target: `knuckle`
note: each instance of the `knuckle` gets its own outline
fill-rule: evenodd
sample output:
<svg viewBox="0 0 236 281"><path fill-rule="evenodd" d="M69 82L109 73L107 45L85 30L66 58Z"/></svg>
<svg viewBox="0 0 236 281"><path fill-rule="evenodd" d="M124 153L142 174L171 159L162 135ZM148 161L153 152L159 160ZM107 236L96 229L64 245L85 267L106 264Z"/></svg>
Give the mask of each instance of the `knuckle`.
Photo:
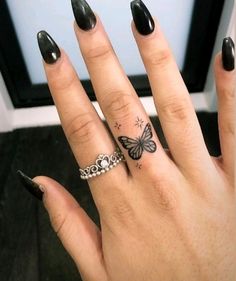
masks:
<svg viewBox="0 0 236 281"><path fill-rule="evenodd" d="M235 96L235 92L233 88L231 89L226 88L221 88L223 89L219 89L217 92L221 102L225 104L230 107L231 107L232 103L234 100Z"/></svg>
<svg viewBox="0 0 236 281"><path fill-rule="evenodd" d="M49 212L50 217L50 221L53 228L55 232L59 235L63 230L65 225L68 220L68 216L74 206L74 204L70 205L68 201L63 199L62 203L60 204L64 207L53 211Z"/></svg>
<svg viewBox="0 0 236 281"><path fill-rule="evenodd" d="M105 97L102 102L105 111L111 119L116 120L121 118L126 119L133 113L134 103L134 98L128 94L123 92L124 91L117 91L115 92L110 92L109 94L105 95Z"/></svg>
<svg viewBox="0 0 236 281"><path fill-rule="evenodd" d="M235 97L235 93L234 89L223 88L218 91L220 96L222 97L224 101L227 101L231 103L234 99Z"/></svg>
<svg viewBox="0 0 236 281"><path fill-rule="evenodd" d="M86 59L93 62L95 60L100 59L98 60L105 59L110 55L111 55L112 51L112 50L111 46L107 45L103 45L98 47L92 48L85 53L85 57L88 58Z"/></svg>
<svg viewBox="0 0 236 281"><path fill-rule="evenodd" d="M62 237L60 238L70 235L70 231L73 226L75 217L75 213L76 215L78 209L81 207L76 204L72 203L66 202L63 202L63 208L61 208L60 212L59 210L50 215L50 221L53 228L58 237Z"/></svg>
<svg viewBox="0 0 236 281"><path fill-rule="evenodd" d="M94 133L96 128L95 122L90 113L85 113L83 114L78 114L70 123L65 129L67 137L69 142L73 144L80 144L85 143L89 141L94 137Z"/></svg>
<svg viewBox="0 0 236 281"><path fill-rule="evenodd" d="M165 117L166 117L168 121L181 121L188 120L189 114L190 103L188 99L184 98L180 98L178 99L175 95L174 97L170 97L166 102L161 105L160 110Z"/></svg>
<svg viewBox="0 0 236 281"><path fill-rule="evenodd" d="M114 204L114 208L113 206L111 213L114 220L115 219L120 223L124 225L126 225L133 221L134 221L135 215L134 209L132 207L130 203L123 198L124 199L120 200Z"/></svg>
<svg viewBox="0 0 236 281"><path fill-rule="evenodd" d="M66 215L61 213L57 213L51 216L50 217L51 224L53 228L57 235L61 235L59 234L61 233L66 221Z"/></svg>
<svg viewBox="0 0 236 281"><path fill-rule="evenodd" d="M154 195L157 200L158 203L157 203L161 210L166 211L174 211L177 207L177 197L176 193L172 187L172 184L164 174L158 174L160 175L156 175L152 182L152 184L153 190L155 195Z"/></svg>
<svg viewBox="0 0 236 281"><path fill-rule="evenodd" d="M69 69L69 70L61 72L61 70L59 75L55 75L53 79L52 77L50 80L49 86L51 87L53 91L61 92L66 90L66 91L73 85L79 81L77 76L75 72Z"/></svg>
<svg viewBox="0 0 236 281"><path fill-rule="evenodd" d="M223 124L221 128L220 127L221 132L223 135L234 136L235 134L235 127L234 122L228 122L225 124Z"/></svg>
<svg viewBox="0 0 236 281"><path fill-rule="evenodd" d="M156 194L159 206L160 206L161 210L166 211L172 211L176 209L176 199L174 195L172 190L166 186L164 187L159 184L155 186Z"/></svg>
<svg viewBox="0 0 236 281"><path fill-rule="evenodd" d="M171 61L172 57L171 51L168 49L162 49L164 50L160 50L153 52L152 52L147 55L146 55L145 59L149 65L153 66L162 67L166 67L167 64Z"/></svg>
<svg viewBox="0 0 236 281"><path fill-rule="evenodd" d="M113 194L109 194L109 198L110 198L109 203L107 200L103 200L103 202L100 202L100 207L102 207L103 208L99 210L102 210L104 214L105 219L112 224L123 225L127 225L134 221L135 216L135 212L134 208L130 199L130 195L124 194L124 190L122 190L119 185L119 187L114 186L113 190ZM113 202L112 205L110 202Z"/></svg>

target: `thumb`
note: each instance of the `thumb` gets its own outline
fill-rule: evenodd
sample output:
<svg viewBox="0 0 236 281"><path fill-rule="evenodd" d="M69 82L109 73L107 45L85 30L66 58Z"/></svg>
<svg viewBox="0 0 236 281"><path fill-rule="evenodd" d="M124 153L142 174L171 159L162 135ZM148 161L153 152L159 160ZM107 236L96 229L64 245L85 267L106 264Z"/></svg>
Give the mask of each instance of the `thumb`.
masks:
<svg viewBox="0 0 236 281"><path fill-rule="evenodd" d="M32 180L19 171L23 184L28 184L27 189L30 189L29 185L31 180L34 190L38 187L38 192L43 192L43 202L47 211L48 211L52 226L65 248L72 257L78 268L84 281L107 281L107 275L105 269L102 251L101 235L100 231L93 221L88 216L69 192L62 186L51 178L40 176L41 177L36 177Z"/></svg>

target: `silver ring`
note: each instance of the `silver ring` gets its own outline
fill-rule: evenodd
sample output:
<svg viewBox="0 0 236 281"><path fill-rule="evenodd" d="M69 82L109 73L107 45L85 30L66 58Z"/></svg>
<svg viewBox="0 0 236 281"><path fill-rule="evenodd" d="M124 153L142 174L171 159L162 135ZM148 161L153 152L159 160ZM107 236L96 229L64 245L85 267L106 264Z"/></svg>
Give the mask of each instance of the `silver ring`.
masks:
<svg viewBox="0 0 236 281"><path fill-rule="evenodd" d="M99 176L107 172L118 165L120 162L125 161L124 156L120 150L118 148L113 154L109 155L104 154L100 154L95 161L95 164L89 166L83 169L79 169L81 179L86 180L87 180L94 177Z"/></svg>

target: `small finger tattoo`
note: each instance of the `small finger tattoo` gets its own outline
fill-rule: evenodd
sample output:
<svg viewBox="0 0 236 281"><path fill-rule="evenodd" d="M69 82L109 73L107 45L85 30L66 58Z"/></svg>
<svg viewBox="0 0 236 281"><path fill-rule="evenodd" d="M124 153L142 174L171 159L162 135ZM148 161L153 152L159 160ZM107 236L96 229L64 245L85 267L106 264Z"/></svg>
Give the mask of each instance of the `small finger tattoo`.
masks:
<svg viewBox="0 0 236 281"><path fill-rule="evenodd" d="M137 167L140 171L142 167L142 164L138 163L136 165L136 169Z"/></svg>
<svg viewBox="0 0 236 281"><path fill-rule="evenodd" d="M135 122L135 126L141 129L143 128L144 122L141 118L137 117L136 121Z"/></svg>
<svg viewBox="0 0 236 281"><path fill-rule="evenodd" d="M144 151L151 153L155 152L157 148L156 144L152 139L153 136L151 126L149 122L145 127L145 128L141 136L134 139L124 136L122 136L118 137L118 140L122 145L128 152L129 156L134 160L138 160L141 158Z"/></svg>
<svg viewBox="0 0 236 281"><path fill-rule="evenodd" d="M120 129L122 125L120 123L116 122L114 127L118 130L120 130Z"/></svg>

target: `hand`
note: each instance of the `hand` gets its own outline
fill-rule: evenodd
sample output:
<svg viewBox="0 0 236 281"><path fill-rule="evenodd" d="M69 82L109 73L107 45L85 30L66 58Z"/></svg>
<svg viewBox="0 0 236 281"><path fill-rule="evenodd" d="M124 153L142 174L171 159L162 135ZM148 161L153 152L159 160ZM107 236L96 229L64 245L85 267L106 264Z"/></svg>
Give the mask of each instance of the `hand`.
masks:
<svg viewBox="0 0 236 281"><path fill-rule="evenodd" d="M219 126L222 158L211 158L205 145L199 124L188 92L182 79L175 61L158 23L154 21L141 1L133 1L132 6L134 21L132 27L150 82L155 103L164 133L170 149L169 155L162 148L145 110L121 67L100 21L83 0L72 1L76 19L75 32L94 87L97 99L105 116L116 143L110 135L89 100L66 54L58 49L54 41L44 32L39 33L39 42L42 53L49 86L67 138L80 167L84 168L92 164L98 155L102 153L110 155L114 152L118 144L125 156L126 162L122 162L108 172L88 180L91 191L100 215L101 230L96 226L73 198L60 184L46 177L37 177L33 180L43 193L43 201L49 213L53 228L74 260L85 281L200 281L236 281L236 199L234 185L234 110L235 72L233 68L233 42L229 39L225 39L223 53L217 55L215 63L215 73L219 105Z"/></svg>

